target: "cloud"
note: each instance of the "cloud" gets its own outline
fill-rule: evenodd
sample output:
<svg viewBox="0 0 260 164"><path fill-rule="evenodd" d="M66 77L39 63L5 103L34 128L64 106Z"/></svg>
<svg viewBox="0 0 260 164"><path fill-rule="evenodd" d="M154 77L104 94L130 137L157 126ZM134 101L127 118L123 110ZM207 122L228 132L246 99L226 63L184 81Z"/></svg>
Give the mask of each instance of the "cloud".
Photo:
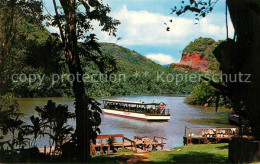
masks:
<svg viewBox="0 0 260 164"><path fill-rule="evenodd" d="M184 18L182 17L174 18L170 16L166 16L159 13L155 13L149 12L145 10L141 11L134 11L128 10L125 4L120 11L110 13L112 17L121 21L121 25L118 27L118 31L117 35L123 39L118 41L113 37L103 32L99 32L100 29L97 23L95 26L97 30L95 30L99 39L104 42L113 42L124 46L141 45L169 45L174 44L183 46L187 44L191 41L201 36L204 37L210 37L216 40L221 40L225 39L226 35L225 21L225 17L224 13L218 14L212 14L202 19L198 25L195 25L195 18ZM173 19L173 23L169 24L171 29L170 32L166 31L167 26L163 23L168 23L170 19ZM230 34L233 34L232 24L230 22ZM221 24L218 22L223 22Z"/></svg>
<svg viewBox="0 0 260 164"><path fill-rule="evenodd" d="M170 55L159 53L157 54L150 54L146 55L146 57L162 65L170 64L172 63L176 63L180 61L178 61Z"/></svg>

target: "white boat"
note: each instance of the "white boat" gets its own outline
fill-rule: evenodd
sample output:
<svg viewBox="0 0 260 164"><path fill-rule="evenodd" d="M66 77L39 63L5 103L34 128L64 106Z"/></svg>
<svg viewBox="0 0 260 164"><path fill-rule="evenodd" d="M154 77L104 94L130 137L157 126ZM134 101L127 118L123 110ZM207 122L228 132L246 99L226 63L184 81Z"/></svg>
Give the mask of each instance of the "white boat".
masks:
<svg viewBox="0 0 260 164"><path fill-rule="evenodd" d="M104 99L103 102L104 106L103 110L105 114L120 117L133 119L149 121L168 121L170 118L169 109L158 109L159 103L150 103L140 102L128 101L120 100L108 99Z"/></svg>

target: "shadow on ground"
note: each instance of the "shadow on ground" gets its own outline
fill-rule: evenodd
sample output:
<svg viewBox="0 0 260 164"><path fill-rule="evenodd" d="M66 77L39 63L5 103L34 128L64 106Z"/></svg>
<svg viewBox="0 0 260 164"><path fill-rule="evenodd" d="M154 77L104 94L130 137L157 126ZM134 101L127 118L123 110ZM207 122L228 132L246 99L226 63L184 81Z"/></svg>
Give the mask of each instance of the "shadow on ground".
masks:
<svg viewBox="0 0 260 164"><path fill-rule="evenodd" d="M229 145L225 145L223 146L219 146L215 148L222 150L230 148L229 147Z"/></svg>
<svg viewBox="0 0 260 164"><path fill-rule="evenodd" d="M228 159L220 155L217 155L209 153L199 152L194 152L192 151L186 154L169 154L168 158L164 161L159 162L155 162L151 161L147 163L150 163L185 163L229 163Z"/></svg>

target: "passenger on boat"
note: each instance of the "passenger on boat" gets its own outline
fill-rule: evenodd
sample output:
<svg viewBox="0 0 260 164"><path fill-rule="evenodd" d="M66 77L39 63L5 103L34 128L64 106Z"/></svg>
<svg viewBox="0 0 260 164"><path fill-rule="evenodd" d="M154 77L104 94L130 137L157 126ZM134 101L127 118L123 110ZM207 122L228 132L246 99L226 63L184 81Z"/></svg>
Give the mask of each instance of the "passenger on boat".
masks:
<svg viewBox="0 0 260 164"><path fill-rule="evenodd" d="M150 109L150 113L154 113L154 111L152 107Z"/></svg>
<svg viewBox="0 0 260 164"><path fill-rule="evenodd" d="M162 107L161 103L160 103L157 108L157 109L156 113L160 113L160 112L162 108Z"/></svg>
<svg viewBox="0 0 260 164"><path fill-rule="evenodd" d="M161 114L165 113L166 104L165 106L164 102L162 106Z"/></svg>

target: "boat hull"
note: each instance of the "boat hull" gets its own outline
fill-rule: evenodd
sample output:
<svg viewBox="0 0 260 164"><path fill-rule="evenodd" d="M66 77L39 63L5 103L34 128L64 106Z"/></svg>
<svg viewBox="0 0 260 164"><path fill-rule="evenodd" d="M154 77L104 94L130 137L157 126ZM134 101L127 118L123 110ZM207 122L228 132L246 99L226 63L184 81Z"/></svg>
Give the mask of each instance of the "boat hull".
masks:
<svg viewBox="0 0 260 164"><path fill-rule="evenodd" d="M151 121L168 121L170 119L170 115L148 115L141 113L128 112L124 111L120 111L108 109L103 109L104 113L108 115L111 115L119 117L134 119L138 120Z"/></svg>

